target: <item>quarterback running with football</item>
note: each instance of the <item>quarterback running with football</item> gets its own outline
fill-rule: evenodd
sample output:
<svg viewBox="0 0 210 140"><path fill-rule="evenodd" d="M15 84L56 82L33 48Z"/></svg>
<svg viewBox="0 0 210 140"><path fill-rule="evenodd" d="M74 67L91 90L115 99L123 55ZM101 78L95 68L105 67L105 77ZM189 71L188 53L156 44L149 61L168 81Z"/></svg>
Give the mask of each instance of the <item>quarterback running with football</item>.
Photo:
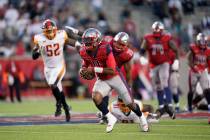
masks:
<svg viewBox="0 0 210 140"><path fill-rule="evenodd" d="M114 126L117 121L117 118L111 113L109 111L107 107L107 104L103 101L103 97L107 96L113 88L114 89L116 90L119 96L130 109L139 117L140 121L140 125L143 131L146 132L149 130L149 127L145 117L142 114L138 105L134 103L129 93L129 87L128 87L126 82L123 77L119 75L119 68L118 68L113 55L112 48L109 43L106 43L102 42L102 36L100 32L96 29L92 28L90 28L86 30L85 31L82 36L82 44L81 48L79 52L83 60L83 64L81 69L80 72L81 78L82 76L85 80L87 78L85 77L95 73L97 77L97 79L94 85L92 95L93 100L96 106L102 113L104 115L107 117L108 123L106 130L107 133L112 131L112 130Z"/></svg>
<svg viewBox="0 0 210 140"><path fill-rule="evenodd" d="M66 116L66 119L67 123L70 119L69 105L66 102L64 92L63 92L61 80L62 80L66 71L66 69L63 52L65 42L66 43L70 43L70 39L69 39L65 30L58 30L56 24L53 20L48 19L43 22L43 26L42 27L43 33L35 35L34 38L34 47L32 53L32 57L34 60L38 58L41 54L44 64L44 72L45 78L52 91L52 93L54 96L56 100L56 108L55 115L56 117L61 115L61 107L63 106L64 111Z"/></svg>
<svg viewBox="0 0 210 140"><path fill-rule="evenodd" d="M127 33L123 32L118 32L114 37L110 36L103 36L101 42L104 43L111 45L113 54L117 65L119 69L120 69L125 72L124 73L122 72L118 73L125 78L128 83L128 85L131 87L132 82L131 77L131 65L130 61L132 58L134 54L134 52L128 47L129 45L129 36ZM73 32L78 35L80 35L82 32L78 30L71 27L66 27L69 29ZM109 95L103 98L103 100L107 107L108 107L109 99ZM106 118L107 117L102 115L100 122L101 123L107 120ZM111 95L111 92L110 93Z"/></svg>

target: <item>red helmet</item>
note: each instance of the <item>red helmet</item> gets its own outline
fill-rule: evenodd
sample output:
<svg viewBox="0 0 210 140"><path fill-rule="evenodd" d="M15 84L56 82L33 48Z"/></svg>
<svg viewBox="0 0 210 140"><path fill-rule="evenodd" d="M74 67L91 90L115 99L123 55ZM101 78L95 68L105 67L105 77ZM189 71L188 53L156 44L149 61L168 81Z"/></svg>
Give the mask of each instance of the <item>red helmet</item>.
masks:
<svg viewBox="0 0 210 140"><path fill-rule="evenodd" d="M204 49L205 48L206 48L208 44L207 40L208 41L207 35L206 37L203 33L199 33L196 37L196 42L199 47Z"/></svg>
<svg viewBox="0 0 210 140"><path fill-rule="evenodd" d="M89 29L85 30L82 36L82 43L85 45L86 49L90 50L93 49L93 48L98 46L102 39L102 35L101 35L100 31L94 28L87 28Z"/></svg>
<svg viewBox="0 0 210 140"><path fill-rule="evenodd" d="M44 21L42 27L44 35L49 39L53 39L55 37L57 29L56 23L53 21L49 19L48 19Z"/></svg>
<svg viewBox="0 0 210 140"><path fill-rule="evenodd" d="M154 22L152 26L153 34L155 37L160 37L161 36L164 29L164 27L163 23L162 23L158 21Z"/></svg>
<svg viewBox="0 0 210 140"><path fill-rule="evenodd" d="M120 52L124 50L128 45L129 39L129 35L127 33L123 32L120 32L116 35L115 35L114 39L113 48L115 51Z"/></svg>

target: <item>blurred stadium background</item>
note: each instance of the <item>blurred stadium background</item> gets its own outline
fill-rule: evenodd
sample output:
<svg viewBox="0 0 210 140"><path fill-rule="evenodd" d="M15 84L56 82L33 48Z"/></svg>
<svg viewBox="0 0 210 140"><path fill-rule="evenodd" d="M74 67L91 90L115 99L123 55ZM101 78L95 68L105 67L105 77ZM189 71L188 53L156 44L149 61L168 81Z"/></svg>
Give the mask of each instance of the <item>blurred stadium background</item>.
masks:
<svg viewBox="0 0 210 140"><path fill-rule="evenodd" d="M138 54L143 35L151 31L151 26L153 22L159 20L163 22L166 28L173 36L174 41L177 43L181 57L180 76L180 90L182 106L183 110L186 103L186 95L188 91L188 68L186 58L189 48L189 43L194 41L195 35L199 32L204 32L210 37L210 0L111 0L22 0L0 0L0 99L0 116L13 116L30 115L52 114L54 105L51 100L51 94L44 80L42 60L34 61L31 58L32 43L33 35L42 32L41 27L43 21L48 18L55 20L58 27L62 29L66 25L74 27L83 31L89 27L96 27L105 35L114 35L120 31L126 31L130 36L130 41L132 48L136 54L133 60L132 76L133 82L137 84L139 92L134 92L134 97L143 100L152 104L156 107L156 98L154 93L152 93L149 74L147 65L142 65L138 62L139 58ZM80 66L80 58L74 49L68 47L65 52L67 67L67 71L63 83L66 95L70 98L70 103L74 111L92 113L96 111L93 104L89 100L91 96L91 89L94 81L89 82L81 79L78 74ZM9 89L7 85L12 85L12 79L7 79L5 83L4 73L12 70L13 66L17 69L15 75L18 75L20 82L20 90L22 98L22 105L18 104L10 105ZM206 131L203 139L210 137ZM203 124L202 120L196 124ZM85 109L80 105L84 103ZM98 126L94 126L93 129L97 129ZM1 138L8 138L6 135ZM182 124L184 122L180 121L178 123ZM154 126L154 129L158 128L158 126ZM201 127L198 125L195 129ZM4 132L2 128L0 133ZM32 107L35 111L31 111ZM202 134L197 135L202 137ZM21 112L28 112L25 114ZM123 128L127 126L120 126ZM113 138L120 138L118 136ZM185 138L191 138L186 136Z"/></svg>
<svg viewBox="0 0 210 140"><path fill-rule="evenodd" d="M23 73L22 78L22 95L34 95L34 89L38 89L35 95L39 93L39 87L45 87L43 80L44 78L42 71L42 61L31 61L31 55L32 41L33 35L42 32L41 27L43 20L47 18L50 18L55 20L59 28L64 28L65 25L72 26L81 30L82 31L88 27L96 27L106 35L113 35L120 31L126 31L131 37L130 41L135 52L138 53L139 48L142 38L145 33L150 32L151 26L154 21L160 20L164 23L167 30L172 33L175 40L180 49L180 53L182 57L180 75L181 73L180 85L184 95L188 92L187 85L187 65L185 59L189 43L193 41L195 35L199 32L204 32L209 35L210 26L209 7L209 0L116 0L112 1L100 0L58 0L60 1L52 0L33 0L29 1L23 0L1 0L0 3L0 53L0 71L1 77L3 77L3 73L6 69L6 64L13 60L14 60L18 66L19 71ZM71 89L67 89L68 96L78 96L79 92L83 92L78 74L78 70L80 66L80 56L72 49L66 50L67 73L65 76L65 86ZM6 94L6 86L5 88L2 82L0 90L0 96ZM90 96L87 92L85 96ZM44 92L42 88L41 95Z"/></svg>

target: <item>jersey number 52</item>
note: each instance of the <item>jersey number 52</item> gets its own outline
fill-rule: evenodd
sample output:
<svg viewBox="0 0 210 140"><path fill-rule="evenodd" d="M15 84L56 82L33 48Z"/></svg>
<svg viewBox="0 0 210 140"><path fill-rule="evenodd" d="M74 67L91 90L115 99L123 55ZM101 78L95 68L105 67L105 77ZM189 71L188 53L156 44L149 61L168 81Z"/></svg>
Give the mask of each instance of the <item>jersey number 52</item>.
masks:
<svg viewBox="0 0 210 140"><path fill-rule="evenodd" d="M51 45L47 45L46 48L47 55L48 57L55 56L59 55L60 54L59 49L59 44L58 43Z"/></svg>

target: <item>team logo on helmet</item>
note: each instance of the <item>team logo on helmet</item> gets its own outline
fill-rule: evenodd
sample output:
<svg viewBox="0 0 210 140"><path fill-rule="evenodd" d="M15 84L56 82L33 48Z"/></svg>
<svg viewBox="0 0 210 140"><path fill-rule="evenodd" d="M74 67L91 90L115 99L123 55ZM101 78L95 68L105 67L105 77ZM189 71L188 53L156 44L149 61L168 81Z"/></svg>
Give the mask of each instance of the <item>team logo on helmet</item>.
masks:
<svg viewBox="0 0 210 140"><path fill-rule="evenodd" d="M100 31L94 28L90 28L86 30L85 31L82 36L82 42L88 50L94 49L93 48L98 46L102 39L102 36Z"/></svg>

